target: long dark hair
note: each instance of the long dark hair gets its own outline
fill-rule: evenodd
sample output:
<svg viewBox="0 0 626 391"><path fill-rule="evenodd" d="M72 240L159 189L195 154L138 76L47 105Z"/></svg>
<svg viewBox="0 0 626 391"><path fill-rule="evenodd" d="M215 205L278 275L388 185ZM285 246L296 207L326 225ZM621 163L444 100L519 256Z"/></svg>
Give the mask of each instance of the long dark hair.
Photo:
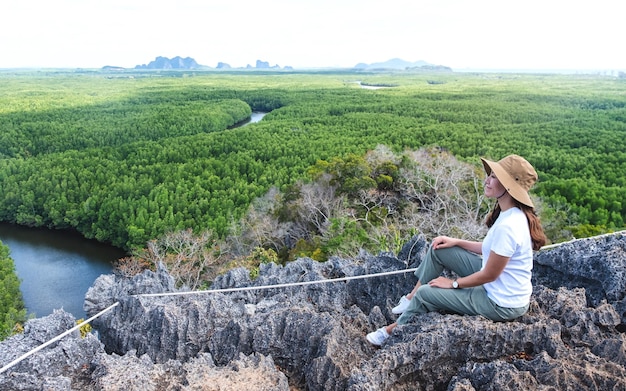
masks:
<svg viewBox="0 0 626 391"><path fill-rule="evenodd" d="M523 211L526 216L528 222L530 234L531 237L533 250L537 251L546 244L547 239L543 230L540 220L535 211L532 207L525 205L514 199L513 198L516 207ZM501 209L499 204L497 201L495 206L491 212L487 217L485 222L488 228L491 228L501 213Z"/></svg>

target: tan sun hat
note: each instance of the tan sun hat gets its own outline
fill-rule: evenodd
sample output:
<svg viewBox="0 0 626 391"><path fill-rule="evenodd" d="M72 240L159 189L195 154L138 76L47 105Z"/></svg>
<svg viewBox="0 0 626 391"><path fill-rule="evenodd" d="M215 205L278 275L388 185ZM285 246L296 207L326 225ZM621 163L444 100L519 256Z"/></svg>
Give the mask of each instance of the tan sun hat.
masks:
<svg viewBox="0 0 626 391"><path fill-rule="evenodd" d="M534 207L528 192L538 179L538 175L532 165L527 160L520 156L514 154L505 157L496 162L481 158L485 170L488 176L493 171L508 193L516 200L527 206Z"/></svg>

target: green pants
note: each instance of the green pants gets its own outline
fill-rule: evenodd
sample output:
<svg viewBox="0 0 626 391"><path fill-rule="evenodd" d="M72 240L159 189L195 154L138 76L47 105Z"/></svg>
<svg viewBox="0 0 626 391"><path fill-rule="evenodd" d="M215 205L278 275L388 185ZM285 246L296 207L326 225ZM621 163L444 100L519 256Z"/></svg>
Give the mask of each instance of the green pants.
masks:
<svg viewBox="0 0 626 391"><path fill-rule="evenodd" d="M439 311L470 315L480 315L495 321L505 321L514 319L524 314L528 310L528 305L517 308L507 308L499 306L488 297L485 289L482 285L477 287L454 289L445 289L428 286L428 282L441 275L444 269L451 270L461 277L467 276L480 270L482 265L482 257L458 247L447 248L435 250L431 247L414 274L422 284L412 299L408 308L397 320L397 324L406 324L413 315L435 311Z"/></svg>

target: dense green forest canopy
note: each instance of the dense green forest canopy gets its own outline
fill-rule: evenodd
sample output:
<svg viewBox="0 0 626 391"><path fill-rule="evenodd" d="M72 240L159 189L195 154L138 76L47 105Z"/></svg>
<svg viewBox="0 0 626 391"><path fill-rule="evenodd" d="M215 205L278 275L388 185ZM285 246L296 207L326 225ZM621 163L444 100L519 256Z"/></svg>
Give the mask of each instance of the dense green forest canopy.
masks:
<svg viewBox="0 0 626 391"><path fill-rule="evenodd" d="M316 162L353 154L363 155L382 143L397 152L435 146L479 167L479 156L497 160L512 152L526 157L538 170L541 179L534 191L550 208L567 212L572 231L577 237L623 228L626 215L626 80L607 77L572 75L465 74L323 72L158 72L146 73L64 72L4 72L0 72L0 220L23 225L74 229L86 236L127 249L142 247L149 240L171 231L189 229L227 234L229 224L243 215L252 201L274 187L284 189L302 177ZM261 122L243 127L234 127L254 111L268 112ZM376 89L363 89L361 84L393 86Z"/></svg>

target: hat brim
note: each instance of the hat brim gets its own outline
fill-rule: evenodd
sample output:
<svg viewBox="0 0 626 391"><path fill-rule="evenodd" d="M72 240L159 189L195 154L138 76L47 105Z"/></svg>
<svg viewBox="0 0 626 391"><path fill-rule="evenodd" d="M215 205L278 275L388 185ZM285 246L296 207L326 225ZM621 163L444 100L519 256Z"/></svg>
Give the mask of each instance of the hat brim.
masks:
<svg viewBox="0 0 626 391"><path fill-rule="evenodd" d="M493 172L509 194L516 200L525 205L534 208L534 205L528 192L517 183L499 163L482 158L481 158L485 171L489 175Z"/></svg>

